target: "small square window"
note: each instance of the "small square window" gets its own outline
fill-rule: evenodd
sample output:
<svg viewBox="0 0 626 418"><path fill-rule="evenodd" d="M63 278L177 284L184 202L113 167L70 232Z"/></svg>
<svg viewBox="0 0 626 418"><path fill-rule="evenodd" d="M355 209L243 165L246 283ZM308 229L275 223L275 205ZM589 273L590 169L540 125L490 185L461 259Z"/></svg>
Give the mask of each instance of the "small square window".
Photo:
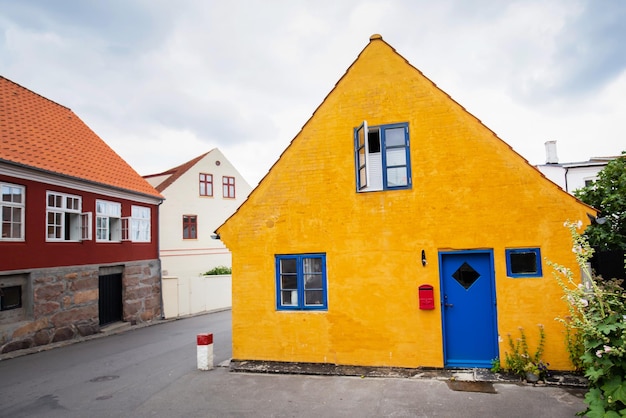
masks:
<svg viewBox="0 0 626 418"><path fill-rule="evenodd" d="M4 311L8 310L17 309L22 307L22 286L16 286L0 287L0 311Z"/></svg>
<svg viewBox="0 0 626 418"><path fill-rule="evenodd" d="M511 277L542 277L542 271L540 249L538 248L524 248L520 249L506 249L507 275Z"/></svg>

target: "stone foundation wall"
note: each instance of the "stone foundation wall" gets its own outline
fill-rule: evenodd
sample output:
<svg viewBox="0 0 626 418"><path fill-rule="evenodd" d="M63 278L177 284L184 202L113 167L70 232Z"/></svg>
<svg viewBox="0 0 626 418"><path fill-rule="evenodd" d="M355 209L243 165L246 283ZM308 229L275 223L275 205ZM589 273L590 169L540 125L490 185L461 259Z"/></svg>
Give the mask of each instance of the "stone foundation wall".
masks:
<svg viewBox="0 0 626 418"><path fill-rule="evenodd" d="M27 277L23 292L24 315L14 322L1 321L0 326L0 353L39 346L89 335L99 332L99 274L101 265L74 266L46 269L41 269L18 273ZM145 260L121 265L123 269L122 289L123 307L123 320L133 324L161 318L161 285L159 260Z"/></svg>
<svg viewBox="0 0 626 418"><path fill-rule="evenodd" d="M159 260L150 260L131 264L126 264L124 271L123 282L123 321L134 323L151 321L156 318L160 318L162 313L161 292L161 272Z"/></svg>

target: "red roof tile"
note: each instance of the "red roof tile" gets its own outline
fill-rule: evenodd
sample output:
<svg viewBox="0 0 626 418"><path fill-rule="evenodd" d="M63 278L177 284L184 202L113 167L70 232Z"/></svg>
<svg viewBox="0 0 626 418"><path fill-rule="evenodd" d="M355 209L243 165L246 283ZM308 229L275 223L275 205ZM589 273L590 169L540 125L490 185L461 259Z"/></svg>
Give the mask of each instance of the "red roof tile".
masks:
<svg viewBox="0 0 626 418"><path fill-rule="evenodd" d="M183 164L160 173L143 176L146 178L169 175L162 182L155 186L156 190L160 192L164 190L203 158L214 150L211 150Z"/></svg>
<svg viewBox="0 0 626 418"><path fill-rule="evenodd" d="M68 108L54 102L0 76L0 159L23 165L128 191L161 198L160 194Z"/></svg>

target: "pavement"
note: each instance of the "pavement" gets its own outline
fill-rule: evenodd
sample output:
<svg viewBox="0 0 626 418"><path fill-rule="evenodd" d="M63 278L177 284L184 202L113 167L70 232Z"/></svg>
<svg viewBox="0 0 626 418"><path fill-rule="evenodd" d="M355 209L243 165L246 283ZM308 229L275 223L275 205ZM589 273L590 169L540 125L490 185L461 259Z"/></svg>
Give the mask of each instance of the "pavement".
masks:
<svg viewBox="0 0 626 418"><path fill-rule="evenodd" d="M585 409L584 398L586 381L578 376L557 372L541 384L528 384L515 377L482 369L415 369L375 368L266 362L246 362L225 360L209 371L192 370L178 376L171 384L139 403L132 411L112 409L110 405L105 408L104 400L96 401L86 415L73 415L76 411L51 407L31 410L46 412L18 416L66 417L71 416L109 417L120 416L147 417L421 417L570 417ZM172 321L161 320L139 325L119 324L105 328L99 334L75 340L0 355L0 361L62 347L81 341L102 338ZM101 381L98 385L111 385L111 393L115 393L115 381ZM38 398L36 402L45 402L47 397Z"/></svg>

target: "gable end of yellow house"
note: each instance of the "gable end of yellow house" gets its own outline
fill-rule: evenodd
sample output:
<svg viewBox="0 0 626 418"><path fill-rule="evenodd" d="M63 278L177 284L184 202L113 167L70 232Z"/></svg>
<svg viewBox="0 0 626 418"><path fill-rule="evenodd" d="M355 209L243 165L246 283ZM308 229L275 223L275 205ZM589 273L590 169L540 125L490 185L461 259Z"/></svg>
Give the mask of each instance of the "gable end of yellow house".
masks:
<svg viewBox="0 0 626 418"><path fill-rule="evenodd" d="M217 231L232 254L233 276L233 360L412 368L425 367L491 367L492 359L503 358L508 349L507 334L516 338L522 326L532 349L538 340L537 325L542 323L546 334L544 359L556 370L572 369L565 346L563 325L554 319L568 314L561 290L545 260L553 261L577 271L569 233L563 225L565 220L585 220L596 212L550 182L515 151L396 52L379 34L373 37L249 197Z"/></svg>

